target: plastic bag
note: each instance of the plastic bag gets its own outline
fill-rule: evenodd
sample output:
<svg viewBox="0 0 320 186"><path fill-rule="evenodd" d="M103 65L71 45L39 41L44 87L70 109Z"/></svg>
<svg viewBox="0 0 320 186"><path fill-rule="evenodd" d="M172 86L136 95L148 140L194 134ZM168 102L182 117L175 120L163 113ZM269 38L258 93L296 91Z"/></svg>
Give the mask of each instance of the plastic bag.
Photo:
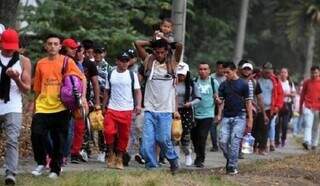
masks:
<svg viewBox="0 0 320 186"><path fill-rule="evenodd" d="M174 119L172 125L172 138L176 141L180 141L182 134L183 130L182 127L182 123L180 119Z"/></svg>
<svg viewBox="0 0 320 186"><path fill-rule="evenodd" d="M91 122L91 126L92 130L96 130L98 131L103 130L104 126L104 118L102 114L102 111L101 110L97 110L95 111L94 111L89 114L89 118Z"/></svg>

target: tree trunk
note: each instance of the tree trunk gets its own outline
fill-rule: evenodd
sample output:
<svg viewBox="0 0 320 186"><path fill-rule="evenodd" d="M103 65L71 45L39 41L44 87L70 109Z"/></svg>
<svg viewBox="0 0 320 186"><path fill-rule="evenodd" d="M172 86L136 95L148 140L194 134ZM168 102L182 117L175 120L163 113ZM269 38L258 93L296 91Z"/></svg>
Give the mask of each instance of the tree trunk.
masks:
<svg viewBox="0 0 320 186"><path fill-rule="evenodd" d="M241 5L240 15L239 20L237 36L236 41L234 56L233 60L236 65L237 65L242 58L244 49L245 36L246 30L246 25L248 12L249 4L249 0L242 0Z"/></svg>
<svg viewBox="0 0 320 186"><path fill-rule="evenodd" d="M11 27L15 28L16 25L17 11L20 0L0 0L0 23L4 24L6 28L7 27Z"/></svg>
<svg viewBox="0 0 320 186"><path fill-rule="evenodd" d="M172 3L172 19L174 23L174 38L176 42L179 42L184 46L185 41L185 37L186 19L187 1L188 0L173 0ZM183 52L182 50L181 58L183 58L184 54L184 49L185 47L183 47Z"/></svg>
<svg viewBox="0 0 320 186"><path fill-rule="evenodd" d="M310 77L310 70L312 66L313 62L314 54L314 50L316 38L316 31L313 25L311 25L310 28L310 34L308 40L307 47L306 62L304 72L304 79Z"/></svg>

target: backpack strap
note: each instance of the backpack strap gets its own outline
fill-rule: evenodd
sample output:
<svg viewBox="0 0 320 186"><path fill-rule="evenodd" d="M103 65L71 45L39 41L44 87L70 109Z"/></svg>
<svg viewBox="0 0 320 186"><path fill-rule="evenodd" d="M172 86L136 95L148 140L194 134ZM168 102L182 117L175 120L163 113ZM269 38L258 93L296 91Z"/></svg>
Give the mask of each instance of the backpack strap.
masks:
<svg viewBox="0 0 320 186"><path fill-rule="evenodd" d="M131 88L133 97L134 99L134 86L135 82L134 77L134 72L130 70L129 71L131 82ZM109 85L109 97L111 93L111 80L110 82L111 78L111 76L112 72L116 69L111 70L108 74L107 78Z"/></svg>
<svg viewBox="0 0 320 186"><path fill-rule="evenodd" d="M69 59L69 57L65 56L64 58L62 70L61 71L61 72L63 76L66 72Z"/></svg>
<svg viewBox="0 0 320 186"><path fill-rule="evenodd" d="M210 79L213 92L213 96L216 92L215 87L214 79L211 75L210 78Z"/></svg>
<svg viewBox="0 0 320 186"><path fill-rule="evenodd" d="M109 97L111 94L111 80L110 82L111 78L111 75L114 69L112 70L108 73L107 78L109 85Z"/></svg>

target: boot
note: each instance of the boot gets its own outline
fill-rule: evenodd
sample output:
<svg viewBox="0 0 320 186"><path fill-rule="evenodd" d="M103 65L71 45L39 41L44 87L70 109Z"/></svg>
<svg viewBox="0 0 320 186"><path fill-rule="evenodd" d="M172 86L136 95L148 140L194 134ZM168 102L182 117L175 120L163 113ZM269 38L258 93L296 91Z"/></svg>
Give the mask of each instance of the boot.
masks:
<svg viewBox="0 0 320 186"><path fill-rule="evenodd" d="M123 159L122 154L117 154L117 156L115 158L115 168L118 169L123 170L124 168L123 163Z"/></svg>
<svg viewBox="0 0 320 186"><path fill-rule="evenodd" d="M108 157L106 163L108 168L116 168L116 157L114 153L112 152L108 154Z"/></svg>

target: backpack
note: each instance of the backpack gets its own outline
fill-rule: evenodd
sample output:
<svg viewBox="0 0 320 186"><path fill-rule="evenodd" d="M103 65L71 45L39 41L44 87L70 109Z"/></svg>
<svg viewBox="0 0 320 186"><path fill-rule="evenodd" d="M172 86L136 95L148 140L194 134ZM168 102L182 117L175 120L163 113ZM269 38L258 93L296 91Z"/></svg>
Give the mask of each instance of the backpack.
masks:
<svg viewBox="0 0 320 186"><path fill-rule="evenodd" d="M73 111L80 107L81 105L81 96L83 93L83 86L82 81L78 76L74 75L65 75L66 70L68 66L68 62L69 58L64 56L64 60L62 70L63 79L61 84L60 91L60 98L65 107L70 110Z"/></svg>
<svg viewBox="0 0 320 186"><path fill-rule="evenodd" d="M217 93L216 92L214 82L214 78L211 76L210 75L211 88L212 86L213 94ZM197 77L195 77L194 80L194 82L197 82L199 78Z"/></svg>
<svg viewBox="0 0 320 186"><path fill-rule="evenodd" d="M135 82L134 77L134 72L130 70L129 71L131 81L131 85L132 95L134 99L134 86ZM116 69L111 70L108 74L107 81L108 79L109 87L109 97L111 94L111 84L110 79L111 81L111 76L112 72Z"/></svg>

